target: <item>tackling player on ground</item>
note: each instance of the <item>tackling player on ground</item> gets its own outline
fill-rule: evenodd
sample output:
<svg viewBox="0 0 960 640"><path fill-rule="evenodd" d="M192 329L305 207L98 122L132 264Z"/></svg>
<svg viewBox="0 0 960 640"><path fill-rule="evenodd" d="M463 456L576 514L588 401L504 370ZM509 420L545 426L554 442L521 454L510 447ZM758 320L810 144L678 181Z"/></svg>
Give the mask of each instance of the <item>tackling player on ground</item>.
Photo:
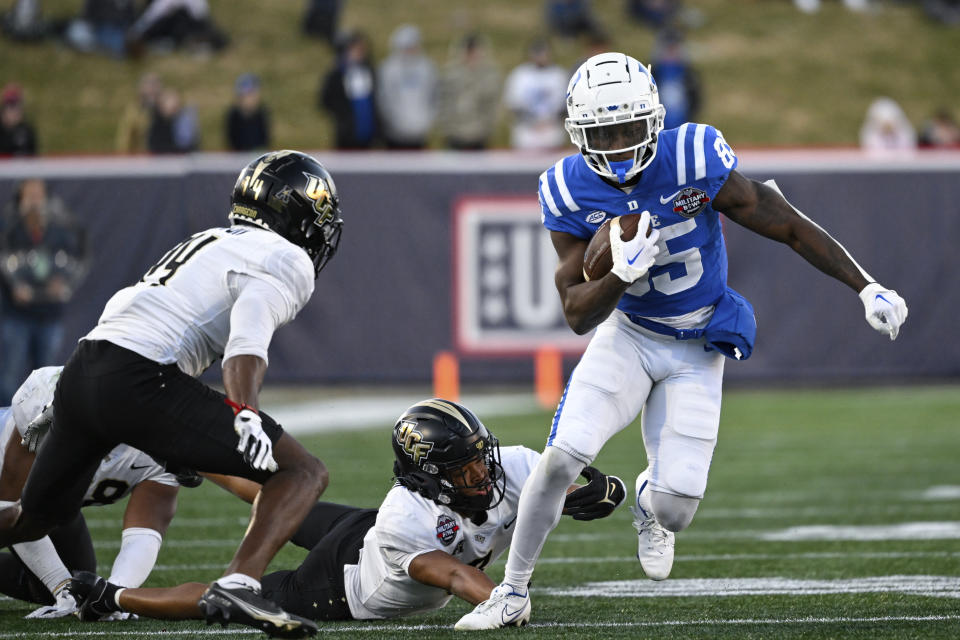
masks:
<svg viewBox="0 0 960 640"><path fill-rule="evenodd" d="M521 488L540 457L536 452L520 446L500 448L496 438L469 409L447 400L431 399L413 405L398 418L392 432L396 483L377 510L325 504L326 518L316 518L311 552L297 570L274 572L263 577L263 594L290 612L322 621L394 618L443 608L455 595L473 604L486 600L496 585L482 570L502 554L513 537ZM195 602L207 585L196 583L165 589L122 589L90 574L81 574L70 587L82 603L80 616L94 618L121 610L159 618L203 618ZM569 486L564 512L582 521L608 516L626 497L623 481L590 468L583 470L589 484Z"/></svg>
<svg viewBox="0 0 960 640"><path fill-rule="evenodd" d="M543 220L559 258L555 280L568 324L579 334L598 329L570 379L555 416L545 451L524 490L504 579L489 599L456 623L457 630L500 628L530 609L528 583L547 535L557 525L567 485L594 459L607 440L641 414L648 467L636 479L635 525L638 530L638 557L647 576L658 580L668 578L674 558L674 534L690 525L705 490L719 425L724 355L738 360L750 357L756 330L752 306L726 284L727 262L719 214L763 236L786 244L817 268L858 292L870 326L894 340L907 315L905 300L870 277L831 236L788 203L776 188L753 181L736 172L737 158L717 128L689 122L675 129L663 130L664 113L650 70L623 53L606 53L591 57L575 72L568 87L566 128L580 153L565 157L541 175L539 189ZM593 234L608 216L613 269L601 278L586 282L583 271L584 253ZM621 240L617 215L644 212L637 233L631 241Z"/></svg>
<svg viewBox="0 0 960 640"><path fill-rule="evenodd" d="M175 513L180 480L142 452L125 445L118 445L103 458L84 496L83 507L113 504L130 495L124 514L120 549L113 563L110 578L112 582L129 587L139 587L148 577L156 561L163 537ZM29 614L26 618L58 618L76 612L76 601L66 588L73 570L96 570L96 559L92 541L83 516L79 513L71 521L54 529L46 538L12 545L13 553L0 552L0 593L19 599L45 605ZM14 394L11 408L0 408L0 500L11 503L20 498L24 483L34 461L35 453L22 441L31 422L52 416L49 408L62 367L45 367L32 372Z"/></svg>
<svg viewBox="0 0 960 640"><path fill-rule="evenodd" d="M328 483L327 468L258 407L259 393L267 367L267 351L274 331L292 320L311 297L316 276L338 248L342 225L338 193L329 172L313 158L295 151L276 151L259 157L242 170L232 192L229 228L214 228L195 234L167 252L137 283L118 292L109 300L97 326L83 338L64 368L54 399L55 421L32 468L21 501L0 510L0 546L41 537L57 525L74 517L101 458L120 442L132 445L168 466L244 477L263 484L253 509L250 525L225 574L205 591L199 604L209 619L244 618L269 632L293 637L315 633L314 623L288 614L260 596L259 578L280 547L288 540ZM224 396L195 379L222 356Z"/></svg>

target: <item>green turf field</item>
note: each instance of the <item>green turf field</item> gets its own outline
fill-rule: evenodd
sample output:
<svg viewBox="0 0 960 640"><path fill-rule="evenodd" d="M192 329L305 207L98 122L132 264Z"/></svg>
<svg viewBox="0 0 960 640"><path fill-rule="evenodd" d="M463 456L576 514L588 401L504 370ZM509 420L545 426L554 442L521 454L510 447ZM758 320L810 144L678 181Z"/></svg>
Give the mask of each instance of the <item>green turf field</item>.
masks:
<svg viewBox="0 0 960 640"><path fill-rule="evenodd" d="M607 520L583 523L565 519L548 542L534 578L532 627L499 633L508 638L958 638L960 630L960 387L941 386L818 391L729 391L708 493L692 526L677 537L677 557L671 579L657 584L645 579L635 557L635 540L629 511L623 507ZM159 586L190 580L212 580L227 562L244 530L247 508L223 492L207 485L181 493L180 506L148 585ZM389 424L384 429L303 437L304 442L331 467L331 484L325 499L373 507L390 486ZM232 637L257 633L243 628L208 628L199 623L128 622L94 625L74 621L23 621L31 606L0 600L0 638ZM400 620L327 625L322 630L347 638L453 638L452 625L469 607L456 601L442 612ZM631 482L645 464L638 423L618 435L605 449L596 465ZM541 448L551 416L547 413L486 420L503 443ZM119 507L86 510L105 573L119 545ZM289 547L275 560L274 567L292 566L304 553ZM502 577L504 558L489 568L495 580Z"/></svg>

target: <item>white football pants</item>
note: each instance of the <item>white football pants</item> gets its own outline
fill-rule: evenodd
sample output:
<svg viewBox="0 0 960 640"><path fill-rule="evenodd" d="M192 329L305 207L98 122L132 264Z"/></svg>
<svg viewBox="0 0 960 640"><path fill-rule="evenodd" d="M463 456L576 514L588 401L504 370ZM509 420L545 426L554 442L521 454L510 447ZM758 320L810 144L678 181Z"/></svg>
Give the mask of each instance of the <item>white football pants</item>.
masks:
<svg viewBox="0 0 960 640"><path fill-rule="evenodd" d="M559 448L586 464L590 464L607 441L635 419L643 408L641 426L650 472L650 484L653 490L681 496L702 498L718 433L721 404L724 357L717 351L704 351L704 339L681 341L652 332L633 324L618 310L599 326L571 377L554 419L547 445Z"/></svg>

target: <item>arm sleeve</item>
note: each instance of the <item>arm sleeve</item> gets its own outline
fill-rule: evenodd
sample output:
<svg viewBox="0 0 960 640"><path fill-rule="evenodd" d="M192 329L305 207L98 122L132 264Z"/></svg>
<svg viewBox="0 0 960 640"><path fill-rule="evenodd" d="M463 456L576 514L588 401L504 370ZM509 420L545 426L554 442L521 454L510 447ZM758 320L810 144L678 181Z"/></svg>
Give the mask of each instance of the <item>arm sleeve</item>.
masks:
<svg viewBox="0 0 960 640"><path fill-rule="evenodd" d="M225 348L223 360L238 355L255 355L268 362L267 352L273 333L286 322L284 310L288 306L288 301L281 291L267 282L238 273L237 277L241 282L241 291L231 310L230 335Z"/></svg>
<svg viewBox="0 0 960 640"><path fill-rule="evenodd" d="M292 320L312 296L314 285L314 275L313 266L305 251L288 243L288 250L272 251L264 262L243 272L231 272L228 276L228 285L234 293L235 301L231 312L230 335L224 350L224 360L236 355L255 355L267 362L267 351L274 331Z"/></svg>

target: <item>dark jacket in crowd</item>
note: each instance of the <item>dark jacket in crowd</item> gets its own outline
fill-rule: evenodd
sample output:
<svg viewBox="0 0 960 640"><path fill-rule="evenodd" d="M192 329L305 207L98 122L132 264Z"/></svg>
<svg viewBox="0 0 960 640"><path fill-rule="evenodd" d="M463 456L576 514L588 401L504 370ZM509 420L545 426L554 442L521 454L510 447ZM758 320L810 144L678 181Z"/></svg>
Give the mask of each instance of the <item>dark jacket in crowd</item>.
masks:
<svg viewBox="0 0 960 640"><path fill-rule="evenodd" d="M35 155L37 151L36 135L33 126L25 120L10 128L7 128L0 125L0 155L11 155L18 156Z"/></svg>
<svg viewBox="0 0 960 640"><path fill-rule="evenodd" d="M227 138L230 149L236 151L245 151L268 148L270 144L270 134L269 113L265 106L261 106L253 113L246 113L235 104L229 110L227 116Z"/></svg>
<svg viewBox="0 0 960 640"><path fill-rule="evenodd" d="M375 98L375 73L370 63L358 63L349 67L340 63L325 76L322 83L318 102L320 107L329 111L334 121L336 147L340 149L363 149L372 147L379 138L379 126ZM354 83L350 77L354 75L360 77L363 81Z"/></svg>

